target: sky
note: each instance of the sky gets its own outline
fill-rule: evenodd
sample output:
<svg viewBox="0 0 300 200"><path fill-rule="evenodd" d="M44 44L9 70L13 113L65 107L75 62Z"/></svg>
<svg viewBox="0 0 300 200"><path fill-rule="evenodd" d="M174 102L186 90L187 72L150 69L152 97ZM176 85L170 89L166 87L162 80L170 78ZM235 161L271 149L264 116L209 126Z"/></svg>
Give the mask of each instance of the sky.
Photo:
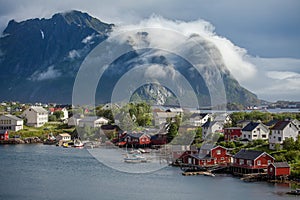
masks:
<svg viewBox="0 0 300 200"><path fill-rule="evenodd" d="M131 24L140 24L154 14L163 18L162 22L169 21L173 22L178 25L186 23L189 27L196 26L200 26L203 21L208 22L212 34L218 38L213 41L217 47L218 46L227 63L236 64L240 64L239 69L235 67L229 67L232 72L241 85L258 95L259 98L270 101L283 100L300 100L300 0L266 0L262 1L258 0L247 1L241 0L191 0L185 1L181 0L103 0L99 1L87 0L66 0L62 1L38 0L0 0L0 31L2 32L6 26L9 20L14 19L20 21L31 18L50 18L54 13L77 9L86 12L102 21L110 23L114 23L120 26ZM248 77L238 77L239 71L243 71L244 67L251 71ZM233 54L226 53L229 47Z"/></svg>

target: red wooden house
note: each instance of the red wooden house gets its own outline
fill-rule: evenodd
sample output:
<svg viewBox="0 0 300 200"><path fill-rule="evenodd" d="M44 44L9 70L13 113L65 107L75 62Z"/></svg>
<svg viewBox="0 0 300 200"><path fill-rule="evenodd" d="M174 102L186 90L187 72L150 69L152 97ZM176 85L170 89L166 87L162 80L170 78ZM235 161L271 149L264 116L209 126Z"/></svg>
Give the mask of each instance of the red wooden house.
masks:
<svg viewBox="0 0 300 200"><path fill-rule="evenodd" d="M198 154L189 154L183 157L182 158L182 162L186 164L196 165L202 167L207 167L217 165L226 164L230 163L231 159L231 155L228 154L227 149L221 146L217 146L215 147L212 145L208 144L204 144L201 148Z"/></svg>
<svg viewBox="0 0 300 200"><path fill-rule="evenodd" d="M151 144L154 145L163 145L167 144L168 140L167 142L167 135L164 133L160 133L156 134L152 136L151 137Z"/></svg>
<svg viewBox="0 0 300 200"><path fill-rule="evenodd" d="M248 173L254 173L263 172L267 169L269 164L274 163L274 159L275 160L272 156L265 152L253 150L243 150L245 149L241 150L235 155L232 157L234 158L232 166L233 166L233 172L235 173L239 173L243 174Z"/></svg>
<svg viewBox="0 0 300 200"><path fill-rule="evenodd" d="M151 140L151 138L148 134L142 133L137 133L133 132L131 133L127 133L124 139L124 142L125 140L127 144L137 146L142 145L146 145L150 144Z"/></svg>
<svg viewBox="0 0 300 200"><path fill-rule="evenodd" d="M0 130L0 140L2 141L10 139L9 138L9 134L7 130Z"/></svg>
<svg viewBox="0 0 300 200"><path fill-rule="evenodd" d="M289 176L290 174L290 167L288 163L286 162L274 162L276 163L271 163L268 167L268 174L271 178L272 177Z"/></svg>
<svg viewBox="0 0 300 200"><path fill-rule="evenodd" d="M224 131L224 137L225 141L229 141L236 140L240 138L241 138L242 134L242 128L238 127L228 127L230 128L225 128Z"/></svg>

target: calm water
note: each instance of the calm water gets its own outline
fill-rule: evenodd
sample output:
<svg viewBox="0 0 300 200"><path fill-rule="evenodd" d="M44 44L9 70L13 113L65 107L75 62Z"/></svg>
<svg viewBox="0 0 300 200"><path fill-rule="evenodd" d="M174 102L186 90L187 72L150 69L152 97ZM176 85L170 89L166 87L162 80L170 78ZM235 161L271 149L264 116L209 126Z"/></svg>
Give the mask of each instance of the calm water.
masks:
<svg viewBox="0 0 300 200"><path fill-rule="evenodd" d="M123 173L104 166L91 156L87 150L69 148L67 149L54 146L40 145L20 145L12 146L6 145L0 147L0 200L13 199L31 200L40 199L95 199L104 200L127 199L176 200L208 199L237 200L257 200L255 199L266 200L297 199L297 197L289 196L282 193L290 190L289 187L264 183L246 183L236 178L221 176L214 177L198 176L182 176L180 170L176 168L168 167L152 173L144 174L135 174Z"/></svg>

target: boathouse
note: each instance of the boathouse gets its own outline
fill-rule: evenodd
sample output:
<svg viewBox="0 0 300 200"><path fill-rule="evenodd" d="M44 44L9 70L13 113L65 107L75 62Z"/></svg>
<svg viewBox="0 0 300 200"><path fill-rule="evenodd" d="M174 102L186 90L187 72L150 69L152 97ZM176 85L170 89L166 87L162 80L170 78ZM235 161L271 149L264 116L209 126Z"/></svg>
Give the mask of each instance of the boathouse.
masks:
<svg viewBox="0 0 300 200"><path fill-rule="evenodd" d="M192 165L196 165L202 167L208 167L218 165L226 164L230 163L231 159L231 155L228 154L227 149L221 146L218 146L214 147L214 146L210 144L206 144L200 149L199 153L195 154L189 154L182 157L182 163Z"/></svg>
<svg viewBox="0 0 300 200"><path fill-rule="evenodd" d="M139 133L134 132L130 133L127 133L125 137L124 142L125 140L127 144L136 146L145 145L149 145L151 141L151 137L147 134L141 132Z"/></svg>
<svg viewBox="0 0 300 200"><path fill-rule="evenodd" d="M265 152L253 150L246 150L242 149L244 150L240 150L237 154L233 156L233 160L232 169L233 173L238 174L244 174L255 173L266 172L269 164L274 163L274 159L275 160L272 156Z"/></svg>
<svg viewBox="0 0 300 200"><path fill-rule="evenodd" d="M289 176L290 174L290 167L288 163L286 162L274 162L276 163L271 163L268 167L268 175L271 177L277 178L275 177Z"/></svg>
<svg viewBox="0 0 300 200"><path fill-rule="evenodd" d="M9 134L7 130L0 130L0 141L5 141L9 139Z"/></svg>

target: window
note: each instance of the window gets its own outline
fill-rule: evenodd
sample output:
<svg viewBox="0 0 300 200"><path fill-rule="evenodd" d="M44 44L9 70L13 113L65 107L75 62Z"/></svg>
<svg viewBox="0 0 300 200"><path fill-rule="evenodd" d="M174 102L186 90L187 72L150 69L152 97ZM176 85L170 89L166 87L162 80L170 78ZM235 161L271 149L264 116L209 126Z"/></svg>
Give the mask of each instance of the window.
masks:
<svg viewBox="0 0 300 200"><path fill-rule="evenodd" d="M253 165L251 163L251 160L247 160L247 165L249 166Z"/></svg>
<svg viewBox="0 0 300 200"><path fill-rule="evenodd" d="M221 155L221 150L218 150L216 151L217 155Z"/></svg>
<svg viewBox="0 0 300 200"><path fill-rule="evenodd" d="M261 161L259 159L257 162L258 167L259 166L261 165Z"/></svg>
<svg viewBox="0 0 300 200"><path fill-rule="evenodd" d="M278 137L278 141L281 142L281 137Z"/></svg>
<svg viewBox="0 0 300 200"><path fill-rule="evenodd" d="M240 160L239 164L242 165L244 164L244 159L240 159Z"/></svg>
<svg viewBox="0 0 300 200"><path fill-rule="evenodd" d="M262 135L262 138L266 138L266 135Z"/></svg>
<svg viewBox="0 0 300 200"><path fill-rule="evenodd" d="M270 172L273 172L273 167L270 167Z"/></svg>
<svg viewBox="0 0 300 200"><path fill-rule="evenodd" d="M224 160L224 157L221 157L221 160Z"/></svg>
<svg viewBox="0 0 300 200"><path fill-rule="evenodd" d="M268 160L268 164L272 163L271 162L271 160Z"/></svg>

